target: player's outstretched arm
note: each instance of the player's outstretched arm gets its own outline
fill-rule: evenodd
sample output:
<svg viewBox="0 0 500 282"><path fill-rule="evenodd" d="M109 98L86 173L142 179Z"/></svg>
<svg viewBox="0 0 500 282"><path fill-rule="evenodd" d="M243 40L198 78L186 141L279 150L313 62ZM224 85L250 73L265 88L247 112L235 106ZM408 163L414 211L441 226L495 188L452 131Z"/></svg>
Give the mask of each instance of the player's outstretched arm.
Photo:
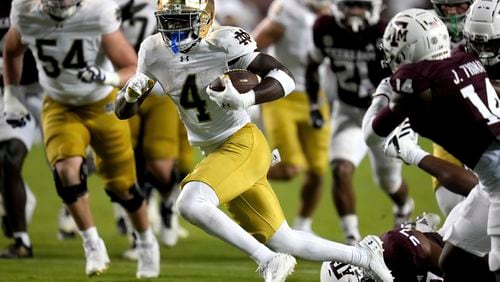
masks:
<svg viewBox="0 0 500 282"><path fill-rule="evenodd" d="M407 164L416 166L433 176L445 187L452 192L465 196L478 184L477 177L470 171L462 167L450 162L433 156L424 150L418 145L416 133L411 129L409 121L405 120L387 139L384 148L385 154L390 157L403 160Z"/></svg>
<svg viewBox="0 0 500 282"><path fill-rule="evenodd" d="M462 167L442 159L435 157L431 155L427 155L418 163L418 167L435 177L445 188L457 194L467 196L472 189L478 184L478 179L474 173Z"/></svg>
<svg viewBox="0 0 500 282"><path fill-rule="evenodd" d="M137 73L127 82L125 87L121 89L119 93L115 102L115 112L116 116L120 119L127 119L131 117L137 113L140 106L144 100L149 94L153 88L155 81L147 76L141 73Z"/></svg>
<svg viewBox="0 0 500 282"><path fill-rule="evenodd" d="M252 32L252 35L257 43L257 47L261 50L265 49L269 47L277 42L282 38L285 33L285 27L281 24L273 20L267 17L259 23Z"/></svg>

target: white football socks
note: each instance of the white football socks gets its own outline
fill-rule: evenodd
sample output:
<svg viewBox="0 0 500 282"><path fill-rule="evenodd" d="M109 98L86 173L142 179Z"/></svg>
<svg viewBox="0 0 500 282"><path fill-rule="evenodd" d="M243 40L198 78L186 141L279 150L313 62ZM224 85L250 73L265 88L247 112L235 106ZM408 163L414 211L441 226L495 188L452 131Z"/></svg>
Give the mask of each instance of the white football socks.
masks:
<svg viewBox="0 0 500 282"><path fill-rule="evenodd" d="M148 229L142 232L138 232L137 230L137 233L139 241L144 242L149 242L153 241L154 235L151 229L152 228L148 228Z"/></svg>
<svg viewBox="0 0 500 282"><path fill-rule="evenodd" d="M359 253L356 247L353 247L332 241L327 240L307 232L300 231L291 229L285 221L268 242L267 245L276 251L289 254L304 259L315 261L330 261L334 260L346 263L352 263L354 259L357 263L363 255Z"/></svg>
<svg viewBox="0 0 500 282"><path fill-rule="evenodd" d="M361 240L361 237L358 226L358 219L357 215L353 214L348 214L350 215L345 215L340 218L343 230L346 237L346 238L350 236L351 236L357 241Z"/></svg>
<svg viewBox="0 0 500 282"><path fill-rule="evenodd" d="M29 236L27 232L13 232L13 238L18 238L22 241L25 246L30 247L31 245L30 237Z"/></svg>
<svg viewBox="0 0 500 282"><path fill-rule="evenodd" d="M89 228L88 229L83 231L79 231L80 234L84 242L92 241L96 241L100 238L99 237L97 230L95 226Z"/></svg>
<svg viewBox="0 0 500 282"><path fill-rule="evenodd" d="M309 217L296 216L293 227L293 229L299 230L307 232L312 232L312 219Z"/></svg>

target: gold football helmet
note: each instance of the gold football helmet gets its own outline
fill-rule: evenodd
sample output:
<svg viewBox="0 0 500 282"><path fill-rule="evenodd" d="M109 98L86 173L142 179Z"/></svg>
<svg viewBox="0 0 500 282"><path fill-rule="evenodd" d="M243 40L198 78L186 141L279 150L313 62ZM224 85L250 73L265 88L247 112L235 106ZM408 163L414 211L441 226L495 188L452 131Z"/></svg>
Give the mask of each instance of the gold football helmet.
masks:
<svg viewBox="0 0 500 282"><path fill-rule="evenodd" d="M209 33L211 29L215 16L214 5L214 0L158 0L157 9L155 13L157 21L157 27L162 36L166 46L170 48L174 54L188 50Z"/></svg>

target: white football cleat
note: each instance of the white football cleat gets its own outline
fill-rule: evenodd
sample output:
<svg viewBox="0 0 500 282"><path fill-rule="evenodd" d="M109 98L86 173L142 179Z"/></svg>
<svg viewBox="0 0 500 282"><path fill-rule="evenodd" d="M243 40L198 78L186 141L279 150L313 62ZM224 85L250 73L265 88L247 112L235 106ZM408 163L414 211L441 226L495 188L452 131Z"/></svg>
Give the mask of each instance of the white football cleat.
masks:
<svg viewBox="0 0 500 282"><path fill-rule="evenodd" d="M131 243L129 249L125 250L122 255L125 259L133 261L137 261L138 259L139 253L137 245L137 236L135 232L133 232L129 237L129 239Z"/></svg>
<svg viewBox="0 0 500 282"><path fill-rule="evenodd" d="M151 241L147 242L137 241L138 257L137 271L136 276L138 279L145 278L155 278L159 276L160 272L160 252L159 245L155 237Z"/></svg>
<svg viewBox="0 0 500 282"><path fill-rule="evenodd" d="M161 218L159 205L157 204L158 192L154 189L151 193L147 206L148 208L148 220L152 229L155 234L159 234L161 226L162 219Z"/></svg>
<svg viewBox="0 0 500 282"><path fill-rule="evenodd" d="M436 214L432 213L422 213L424 214L416 218L415 225L415 229L421 232L437 232L438 228L439 223L440 224L441 220L440 216Z"/></svg>
<svg viewBox="0 0 500 282"><path fill-rule="evenodd" d="M178 230L178 234L179 238L184 239L188 237L189 237L189 231L181 225L179 223Z"/></svg>
<svg viewBox="0 0 500 282"><path fill-rule="evenodd" d="M86 260L86 265L85 272L88 276L92 276L99 275L103 274L108 268L110 261L105 245L102 239L100 238L95 241L90 241L84 242L83 246L84 248Z"/></svg>
<svg viewBox="0 0 500 282"><path fill-rule="evenodd" d="M365 275L377 281L386 282L392 282L394 278L393 277L390 270L389 270L384 261L383 254L383 243L379 237L372 235L368 235L359 243L357 247L362 249L368 252L369 258L368 262L368 266L365 271Z"/></svg>
<svg viewBox="0 0 500 282"><path fill-rule="evenodd" d="M179 230L178 232L179 227L178 216L172 211L167 215L164 213L162 213L162 217L159 234L160 240L165 246L172 247L176 245L178 241L179 237Z"/></svg>
<svg viewBox="0 0 500 282"><path fill-rule="evenodd" d="M399 207L396 205L393 206L394 226L398 228L400 227L411 220L411 216L414 210L415 205L414 200L410 197L409 196L407 200L403 206Z"/></svg>
<svg viewBox="0 0 500 282"><path fill-rule="evenodd" d="M60 240L65 240L72 239L76 238L76 233L77 235L78 230L77 226L72 216L67 208L63 206L60 210L58 220L58 229L57 238Z"/></svg>
<svg viewBox="0 0 500 282"><path fill-rule="evenodd" d="M285 281L286 277L293 273L296 263L296 259L292 256L288 254L281 253L277 253L277 254L264 263L259 266L257 270L262 278L264 278L264 282L281 282Z"/></svg>
<svg viewBox="0 0 500 282"><path fill-rule="evenodd" d="M122 235L127 235L132 234L134 229L133 228L127 213L125 209L119 204L115 203L112 204L115 218L116 227L119 234Z"/></svg>
<svg viewBox="0 0 500 282"><path fill-rule="evenodd" d="M26 199L26 205L25 209L26 221L28 224L30 223L36 206L37 202L36 198L32 191L26 182L25 181Z"/></svg>

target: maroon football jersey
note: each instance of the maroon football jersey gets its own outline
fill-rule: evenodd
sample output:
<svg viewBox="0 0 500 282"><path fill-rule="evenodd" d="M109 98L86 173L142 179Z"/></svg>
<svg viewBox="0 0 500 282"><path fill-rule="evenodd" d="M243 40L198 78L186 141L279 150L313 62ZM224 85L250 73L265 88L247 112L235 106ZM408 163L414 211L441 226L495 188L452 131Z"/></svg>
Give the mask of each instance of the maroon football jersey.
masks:
<svg viewBox="0 0 500 282"><path fill-rule="evenodd" d="M490 66L484 65L485 68L489 78L491 79L489 80L499 80L500 78L500 63L492 66ZM461 44L457 46L452 50L452 54L466 51L465 46L464 44Z"/></svg>
<svg viewBox="0 0 500 282"><path fill-rule="evenodd" d="M396 282L414 282L425 281L428 272L432 272L435 267L429 265L427 257L428 255L422 247L421 243L415 235L416 230L412 229L400 229L398 228L385 233L380 237L383 242L384 250L384 260L389 269L391 270ZM436 233L422 233L431 241L442 248L444 244L440 235ZM433 273L441 277L442 273Z"/></svg>
<svg viewBox="0 0 500 282"><path fill-rule="evenodd" d="M383 78L387 77L391 74L389 70L384 70L380 63L382 54L378 47L382 37L386 23L382 21L375 25L367 28L355 33L338 25L334 17L330 15L325 15L317 18L313 27L313 36L315 46L322 52L323 56L330 58L332 71L336 74L338 87L338 95L339 99L348 104L357 107L364 108L368 108L371 102L371 97L376 87Z"/></svg>
<svg viewBox="0 0 500 282"><path fill-rule="evenodd" d="M467 166L473 168L483 153L493 140L500 135L500 100L488 79L487 73L481 63L472 55L462 51L454 53L452 57L444 60L424 61L401 66L391 77L391 84L394 91L409 98L412 106L409 115L410 123L413 129L422 136L430 139L440 145ZM430 90L430 95L420 95L425 91Z"/></svg>

